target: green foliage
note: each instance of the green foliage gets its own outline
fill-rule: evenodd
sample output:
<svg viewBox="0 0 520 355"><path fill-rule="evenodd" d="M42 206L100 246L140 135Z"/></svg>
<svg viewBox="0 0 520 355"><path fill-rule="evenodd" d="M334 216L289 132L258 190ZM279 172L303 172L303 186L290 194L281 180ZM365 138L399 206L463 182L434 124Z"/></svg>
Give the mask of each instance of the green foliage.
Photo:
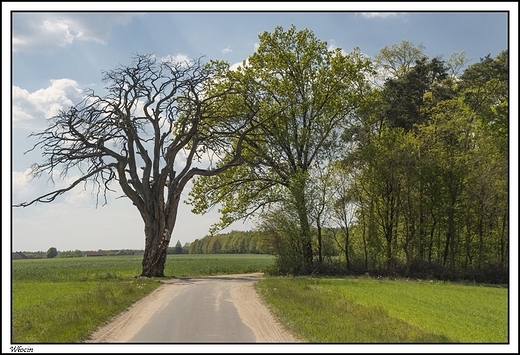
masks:
<svg viewBox="0 0 520 355"><path fill-rule="evenodd" d="M48 249L47 254L46 253L47 258L53 258L57 256L58 254L58 252L56 248L54 247L52 247Z"/></svg>
<svg viewBox="0 0 520 355"><path fill-rule="evenodd" d="M509 106L508 102L509 98L509 55L507 50L502 52L493 59L488 55L479 62L468 67L461 76L461 81L460 85L461 95L464 101L472 111L473 116L483 123L486 130L486 135L492 136L501 150L501 154L506 154L508 149L509 135Z"/></svg>
<svg viewBox="0 0 520 355"><path fill-rule="evenodd" d="M494 59L488 58L467 68L460 78L446 77L441 62L423 60L401 72L399 77L388 81L381 90L383 106L374 105L374 111L384 106L383 114L384 120L374 125L377 112L366 111L363 117L368 134L362 136L357 152L345 161L355 170L350 184L355 187L358 227L354 228L353 249L363 251L366 270L382 270L384 260L388 272L421 273L425 264L436 275L444 274L446 278L469 277L498 283L507 282L508 252L508 190L506 181L508 161L507 130L507 61L502 53Z"/></svg>
<svg viewBox="0 0 520 355"><path fill-rule="evenodd" d="M304 278L268 278L260 281L257 287L264 299L273 306L274 312L298 335L307 341L319 343L333 342L338 343L506 343L508 339L507 289L405 280L399 281L364 279L344 279L340 280Z"/></svg>
<svg viewBox="0 0 520 355"><path fill-rule="evenodd" d="M275 269L271 272L285 274L300 274L302 270L301 244L299 238L300 230L297 221L298 217L293 208L281 209L269 212L263 215L259 228L266 243L271 246L273 254L277 255Z"/></svg>
<svg viewBox="0 0 520 355"><path fill-rule="evenodd" d="M408 130L412 129L415 124L422 124L428 121L428 117L423 107L425 104L424 97L427 92L431 93L429 97L436 101L448 98L454 94L449 90L449 86L439 85L447 76L446 69L441 61L435 58L428 62L424 58L417 61L413 67L409 68L407 72L397 79L391 79L385 82L383 92L384 104L382 114L386 124L390 127L399 127Z"/></svg>
<svg viewBox="0 0 520 355"><path fill-rule="evenodd" d="M223 110L234 112L254 112L256 127L245 137L242 155L242 165L216 177L202 177L194 182L189 201L195 213L203 213L216 204L221 206L222 219L218 227L222 228L239 219L245 218L257 212L261 213L281 202L293 205L300 230L296 235L302 251L301 264L308 266L313 260L308 212L309 202L306 194L312 167L326 161L336 152L342 152L346 143L340 137L343 131L353 124L353 114L361 105L363 96L371 91L365 76L371 71L369 61L356 50L349 54L343 54L342 49L329 50L326 42L318 40L309 29L297 31L293 25L286 32L279 26L271 33L265 32L259 35L260 42L257 50L238 70L228 72L226 84L232 83L237 92L237 96L223 104Z"/></svg>
<svg viewBox="0 0 520 355"><path fill-rule="evenodd" d="M425 58L424 49L426 48L422 45L417 46L407 40L403 40L398 44L383 47L375 57L375 63L380 68L383 75L382 79L383 81L389 78L400 78L408 72L416 62Z"/></svg>
<svg viewBox="0 0 520 355"><path fill-rule="evenodd" d="M231 232L212 235L208 235L201 239L197 239L190 244L189 249L189 254L269 254L270 251L261 238L259 233L255 231L231 231Z"/></svg>
<svg viewBox="0 0 520 355"><path fill-rule="evenodd" d="M185 253L185 252L179 240L178 240L175 246L173 247L169 247L167 251L167 254L181 254ZM187 251L186 252L187 254Z"/></svg>

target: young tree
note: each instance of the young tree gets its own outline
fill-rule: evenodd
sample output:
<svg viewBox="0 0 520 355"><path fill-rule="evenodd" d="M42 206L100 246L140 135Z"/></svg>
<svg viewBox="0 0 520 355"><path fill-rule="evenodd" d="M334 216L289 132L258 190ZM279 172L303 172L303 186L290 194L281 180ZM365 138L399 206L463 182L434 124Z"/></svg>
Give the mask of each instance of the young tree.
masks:
<svg viewBox="0 0 520 355"><path fill-rule="evenodd" d="M54 247L52 247L48 249L47 254L46 253L47 258L53 258L57 256L58 254L58 252L56 248Z"/></svg>
<svg viewBox="0 0 520 355"><path fill-rule="evenodd" d="M183 252L183 248L179 240L178 240L174 248L173 253L176 254L182 254Z"/></svg>
<svg viewBox="0 0 520 355"><path fill-rule="evenodd" d="M378 66L378 70L382 80L384 81L389 78L398 79L405 75L414 65L417 61L425 58L424 49L426 48L421 44L417 46L406 40L402 40L399 44L395 44L390 47L386 46L382 48L375 58L376 65Z"/></svg>
<svg viewBox="0 0 520 355"><path fill-rule="evenodd" d="M194 212L203 213L216 204L222 204L223 225L248 216L264 207L283 200L293 205L299 226L300 256L302 271L308 271L313 261L307 190L311 165L324 159L324 152L341 152L344 142L340 138L341 133L353 123L355 110L359 103L361 95L368 87L366 80L369 63L358 51L345 55L339 48L332 50L328 48L326 42L319 41L308 28L297 32L294 26L285 31L279 26L271 33L264 32L259 36L260 42L258 49L239 70L230 73L230 79L245 93L252 93L258 108L257 116L262 118L262 123L246 137L243 158L245 165L231 170L215 179L196 179L190 202L195 206ZM234 107L238 112L242 108L238 105Z"/></svg>
<svg viewBox="0 0 520 355"><path fill-rule="evenodd" d="M332 207L331 220L340 228L341 236L335 234L334 237L337 245L345 256L346 267L349 271L351 268L351 230L355 219L356 201L355 191L353 186L355 181L354 175L346 164L336 164L332 172L332 187L329 200L331 201ZM366 245L364 247L366 256Z"/></svg>
<svg viewBox="0 0 520 355"><path fill-rule="evenodd" d="M41 149L45 162L33 166L32 175L38 178L43 174L58 171L64 176L80 173L80 177L68 186L40 196L31 201L15 205L25 207L39 202L48 203L80 184L90 183L98 198L103 197L106 204L111 183L118 183L124 193L138 209L144 222L145 246L141 277L163 277L167 250L176 221L181 194L188 181L197 175L215 175L239 163L242 137L249 122L246 110L233 117L220 115L218 106L230 90L224 90L212 95L211 85L227 67L227 63L211 62L204 64L200 60L185 62L161 61L152 55L138 55L131 66L122 66L104 73L107 96L98 96L91 90L86 91L84 101L66 111L62 111L49 121L49 127L42 132L32 135L39 139L32 149Z"/></svg>

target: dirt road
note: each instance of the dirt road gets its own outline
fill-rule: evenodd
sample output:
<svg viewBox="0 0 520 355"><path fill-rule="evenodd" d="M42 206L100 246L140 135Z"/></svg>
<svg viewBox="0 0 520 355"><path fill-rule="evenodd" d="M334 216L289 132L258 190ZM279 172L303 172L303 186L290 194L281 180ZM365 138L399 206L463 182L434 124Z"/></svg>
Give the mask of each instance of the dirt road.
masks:
<svg viewBox="0 0 520 355"><path fill-rule="evenodd" d="M215 276L196 278L183 278L167 280L149 295L134 304L130 308L96 331L87 343L167 342L184 342L188 343L205 342L239 342L276 343L299 342L296 337L287 332L272 315L255 291L254 284L264 275L260 273L250 274Z"/></svg>

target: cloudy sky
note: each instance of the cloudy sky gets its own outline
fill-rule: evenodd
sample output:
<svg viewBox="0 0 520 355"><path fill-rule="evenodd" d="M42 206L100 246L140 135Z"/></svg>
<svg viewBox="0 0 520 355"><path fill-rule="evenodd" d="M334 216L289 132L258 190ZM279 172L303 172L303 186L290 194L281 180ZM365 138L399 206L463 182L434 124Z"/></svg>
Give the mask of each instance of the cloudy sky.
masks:
<svg viewBox="0 0 520 355"><path fill-rule="evenodd" d="M174 8L166 9L149 5L145 12L140 5L127 4L129 12L105 12L120 8L119 4L104 3L96 8L71 8L64 12L50 12L64 9L61 4L27 8L23 3L11 3L11 14L3 5L3 59L7 59L7 51L11 51L11 63L3 65L4 92L12 92L11 106L6 101L7 94L3 95L3 151L11 149L11 155L3 154L4 196L8 196L10 189L13 204L23 202L50 191L53 187L46 177L32 181L27 177L31 164L41 161L41 152L35 151L24 154L35 142L28 134L44 130L48 119L59 111L80 101L83 88L102 90L101 73L122 64L129 65L133 55L153 53L159 57L176 56L227 60L231 64L240 62L253 53L261 31L271 31L280 24L285 30L294 24L297 29L309 28L320 39L347 52L356 47L373 58L381 48L407 40L416 45L423 45L427 55L449 57L452 53L465 51L472 64L489 54L493 57L518 40L509 36L508 12L495 12L509 9L513 4L495 3L472 3L470 9L467 2L462 8L426 8L408 8L408 3L398 10L390 8L371 8L364 4L349 3L349 8L328 8L318 5L295 9L299 12L280 12L294 5L277 8L252 8L245 6L238 13L236 4L208 3L204 8L170 3ZM60 197L51 204L39 204L24 208L11 209L4 197L3 216L11 212L11 229L3 222L3 236L11 234L11 245L2 249L17 251L46 251L50 246L62 250L82 250L144 248L143 223L137 210L127 199L116 199L117 195L110 195L108 205L97 208L91 193L80 188ZM205 236L211 224L219 220L216 212L202 216L192 215L189 206L183 205L172 238L174 244L178 239L183 244ZM249 229L253 224L237 223L229 229ZM513 13L516 27L510 35L517 35L518 13ZM453 12L465 8L482 12ZM57 186L67 183L57 180ZM5 184L11 176L10 186Z"/></svg>

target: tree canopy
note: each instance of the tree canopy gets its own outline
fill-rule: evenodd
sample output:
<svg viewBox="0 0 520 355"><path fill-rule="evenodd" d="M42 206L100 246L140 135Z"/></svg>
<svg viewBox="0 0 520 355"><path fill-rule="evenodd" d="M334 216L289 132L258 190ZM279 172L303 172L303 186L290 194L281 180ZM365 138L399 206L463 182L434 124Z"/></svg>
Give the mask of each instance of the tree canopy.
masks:
<svg viewBox="0 0 520 355"><path fill-rule="evenodd" d="M228 80L239 88L238 92L252 97L257 107L256 115L261 123L245 137L242 158L244 164L235 169L231 169L215 178L198 178L190 194L195 213L203 213L214 205L221 204L222 221L221 226L226 226L231 222L251 215L275 204L289 201L289 205L295 209L300 227L301 268L308 268L313 259L309 219L307 189L312 167L329 160L334 153L343 151L346 143L340 138L344 130L356 123L354 114L365 92L370 91L365 77L370 70L370 62L357 51L347 54L342 53L341 49L330 50L325 42L319 40L307 28L298 32L294 26L285 31L279 26L272 33L264 32L259 37L260 43L256 52L235 71L229 73ZM230 108L239 112L244 109L238 97Z"/></svg>

